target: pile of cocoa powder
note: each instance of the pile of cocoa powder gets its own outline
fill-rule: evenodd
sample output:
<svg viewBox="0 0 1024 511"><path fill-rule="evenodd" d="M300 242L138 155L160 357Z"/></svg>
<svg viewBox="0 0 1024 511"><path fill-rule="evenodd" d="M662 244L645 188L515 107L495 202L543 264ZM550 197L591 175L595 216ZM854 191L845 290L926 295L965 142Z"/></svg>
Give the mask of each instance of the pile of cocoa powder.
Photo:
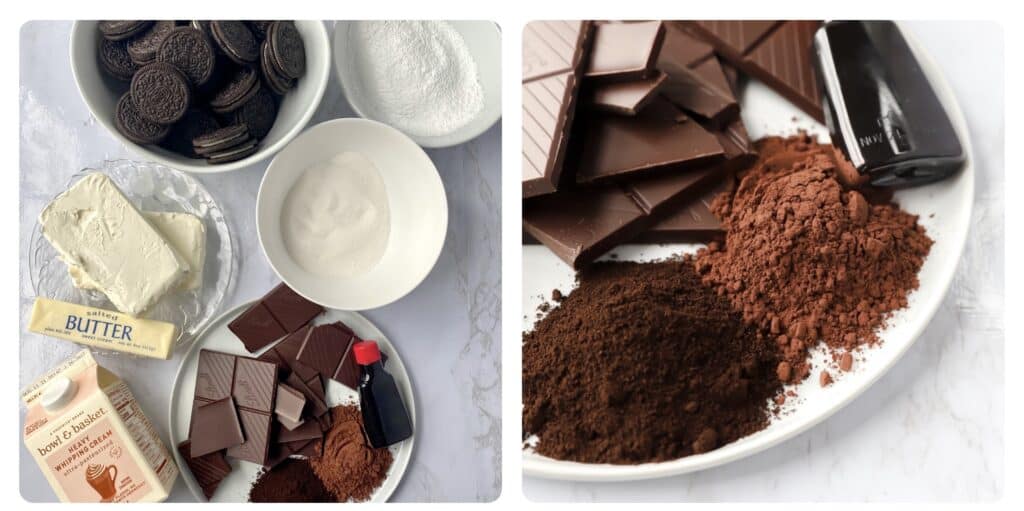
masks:
<svg viewBox="0 0 1024 511"><path fill-rule="evenodd" d="M558 459L597 463L631 464L669 460L713 449L764 428L768 422L768 402L782 387L774 373L779 359L772 340L754 326L746 325L727 299L702 282L690 260L653 263L598 263L578 273L578 288L568 295L523 338L523 429L525 438L539 436L538 453Z"/></svg>
<svg viewBox="0 0 1024 511"><path fill-rule="evenodd" d="M783 357L777 372L782 381L800 381L810 373L806 351L822 340L838 354L878 341L877 331L894 311L907 306L907 295L919 286L917 275L932 244L916 217L903 211L884 194L864 186L851 187L847 177L857 173L833 146L820 144L807 135L785 138L772 137L757 141L758 161L738 175L735 189L716 198L711 209L721 219L726 232L724 244L714 243L697 255L697 270L741 311L745 319L770 331Z"/></svg>

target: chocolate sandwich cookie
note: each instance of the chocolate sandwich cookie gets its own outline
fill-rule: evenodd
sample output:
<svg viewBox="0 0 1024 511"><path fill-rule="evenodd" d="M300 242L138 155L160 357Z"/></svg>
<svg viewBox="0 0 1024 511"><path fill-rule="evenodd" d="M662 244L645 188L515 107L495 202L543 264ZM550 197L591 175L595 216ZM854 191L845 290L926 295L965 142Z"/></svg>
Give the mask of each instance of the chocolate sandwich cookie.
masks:
<svg viewBox="0 0 1024 511"><path fill-rule="evenodd" d="M304 73L306 64L304 42L293 22L289 21L276 21L271 24L267 34L267 40L270 45L270 57L277 70L283 75L292 79L299 79Z"/></svg>
<svg viewBox="0 0 1024 511"><path fill-rule="evenodd" d="M124 136L131 141L140 144L147 144L160 142L167 136L170 130L169 126L151 122L141 116L133 101L130 93L125 93L119 100L115 108L114 120L116 129Z"/></svg>
<svg viewBox="0 0 1024 511"><path fill-rule="evenodd" d="M257 142L253 139L244 144L218 152L206 155L208 163L215 164L227 163L243 159L255 153L257 149Z"/></svg>
<svg viewBox="0 0 1024 511"><path fill-rule="evenodd" d="M254 64L258 57L258 44L249 27L241 21L217 20L210 22L210 33L214 41L223 53L236 63L242 65Z"/></svg>
<svg viewBox="0 0 1024 511"><path fill-rule="evenodd" d="M185 74L193 86L200 87L207 83L213 75L215 66L215 54L212 47L200 30L189 27L176 27L164 37L157 51L156 60L170 64L176 67Z"/></svg>
<svg viewBox="0 0 1024 511"><path fill-rule="evenodd" d="M133 77L131 81L130 91L133 101L142 117L152 122L160 124L173 124L183 117L191 102L191 92L188 80L182 72L170 64L159 62L155 62L140 69Z"/></svg>
<svg viewBox="0 0 1024 511"><path fill-rule="evenodd" d="M249 27L257 41L261 42L266 39L268 30L273 21L274 20L260 20L258 21L246 21Z"/></svg>
<svg viewBox="0 0 1024 511"><path fill-rule="evenodd" d="M143 66L155 62L158 48L164 39L176 26L174 21L170 20L156 21L150 28L139 36L130 40L127 46L127 50L133 61L140 66Z"/></svg>
<svg viewBox="0 0 1024 511"><path fill-rule="evenodd" d="M98 56L102 69L110 76L121 81L130 81L135 72L140 68L132 61L126 49L127 41L116 41L105 39L101 39L99 46Z"/></svg>
<svg viewBox="0 0 1024 511"><path fill-rule="evenodd" d="M201 31L208 39L212 41L212 36L210 30L210 20L193 20L189 22L191 27Z"/></svg>
<svg viewBox="0 0 1024 511"><path fill-rule="evenodd" d="M210 133L194 138L192 143L196 153L208 157L211 153L221 152L244 144L250 140L250 136L247 127L243 125L231 125L216 130Z"/></svg>
<svg viewBox="0 0 1024 511"><path fill-rule="evenodd" d="M255 70L248 67L239 69L213 96L208 103L215 113L228 113L240 107L254 96L259 88L259 81Z"/></svg>
<svg viewBox="0 0 1024 511"><path fill-rule="evenodd" d="M258 141L265 137L272 127L276 118L278 106L276 100L270 92L257 84L258 92L239 108L230 113L230 118L233 124L245 125L252 138Z"/></svg>
<svg viewBox="0 0 1024 511"><path fill-rule="evenodd" d="M221 125L214 114L202 108L190 108L179 122L175 123L167 136L160 145L164 148L179 154L193 158L202 158L202 156L195 152L193 145L193 139L209 134L219 129Z"/></svg>
<svg viewBox="0 0 1024 511"><path fill-rule="evenodd" d="M260 56L260 66L261 76L264 82L271 91L278 95L285 95L294 85L294 80L285 76L278 70L275 67L270 56L271 49L268 40L261 45Z"/></svg>
<svg viewBox="0 0 1024 511"><path fill-rule="evenodd" d="M125 40L140 34L152 25L154 21L146 20L104 20L98 22L98 29L104 38L116 41Z"/></svg>

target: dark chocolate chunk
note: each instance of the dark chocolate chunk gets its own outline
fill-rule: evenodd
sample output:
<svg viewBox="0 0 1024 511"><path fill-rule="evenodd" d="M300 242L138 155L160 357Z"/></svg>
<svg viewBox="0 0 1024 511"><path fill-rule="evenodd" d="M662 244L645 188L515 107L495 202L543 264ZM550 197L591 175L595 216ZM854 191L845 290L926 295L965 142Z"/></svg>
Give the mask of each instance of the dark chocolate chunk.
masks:
<svg viewBox="0 0 1024 511"><path fill-rule="evenodd" d="M160 124L171 124L181 119L188 109L191 101L191 89L187 78L176 67L165 63L155 62L140 69L133 77L131 81L130 91L133 102L142 117L152 122Z"/></svg>
<svg viewBox="0 0 1024 511"><path fill-rule="evenodd" d="M154 22L150 20L104 20L98 22L97 26L99 31L105 39L114 40L125 40L140 34L152 26Z"/></svg>
<svg viewBox="0 0 1024 511"><path fill-rule="evenodd" d="M228 327L242 342L250 353L256 352L287 334L285 330L280 326L262 302L258 302L234 320L229 323Z"/></svg>
<svg viewBox="0 0 1024 511"><path fill-rule="evenodd" d="M210 21L209 29L213 39L223 53L236 63L242 65L247 65L256 62L258 55L258 46L256 40L248 26L243 21L220 20Z"/></svg>
<svg viewBox="0 0 1024 511"><path fill-rule="evenodd" d="M304 41L292 21L275 21L268 28L267 41L270 46L270 56L276 70L287 78L298 79L305 73L306 59Z"/></svg>
<svg viewBox="0 0 1024 511"><path fill-rule="evenodd" d="M323 307L301 296L285 284L281 283L277 286L264 297L263 301L272 314L287 331L295 331L309 323L315 317L324 311Z"/></svg>
<svg viewBox="0 0 1024 511"><path fill-rule="evenodd" d="M328 412L329 408L326 403L323 396L314 391L307 383L300 379L298 375L294 372L286 378L285 383L299 391L305 396L309 404L308 409L313 415L318 416ZM319 376L315 379L310 381L319 381Z"/></svg>
<svg viewBox="0 0 1024 511"><path fill-rule="evenodd" d="M279 343L272 348L288 366L289 371L296 373L301 380L307 381L314 377L318 377L319 372L296 360L299 351L313 327L307 325L289 335Z"/></svg>
<svg viewBox="0 0 1024 511"><path fill-rule="evenodd" d="M203 349L199 352L196 381L194 392L195 397L210 401L215 401L230 397L232 392L232 384L234 379L235 363L236 356L230 354Z"/></svg>
<svg viewBox="0 0 1024 511"><path fill-rule="evenodd" d="M239 409L238 414L246 440L241 444L228 449L226 454L232 458L264 465L268 459L272 418L271 414L258 412L245 409Z"/></svg>
<svg viewBox="0 0 1024 511"><path fill-rule="evenodd" d="M187 440L178 445L178 450L196 481L199 485L207 499L211 499L220 483L233 470L222 452L215 452L196 457L191 457L191 442Z"/></svg>
<svg viewBox="0 0 1024 511"><path fill-rule="evenodd" d="M164 20L156 22L142 34L140 36L130 40L127 45L127 51L134 62L140 66L144 66L152 63L156 61L157 51L164 39L176 26L174 22L170 20Z"/></svg>
<svg viewBox="0 0 1024 511"><path fill-rule="evenodd" d="M305 396L298 390L285 384L279 384L275 404L274 410L279 420L283 419L287 419L289 424L296 424L302 422L302 413L305 408L306 402ZM287 429L293 429L292 426Z"/></svg>
<svg viewBox="0 0 1024 511"><path fill-rule="evenodd" d="M322 377L326 379L333 378L351 346L353 338L352 334L335 325L329 324L314 327L300 349L296 357L297 361L317 370Z"/></svg>
<svg viewBox="0 0 1024 511"><path fill-rule="evenodd" d="M532 21L525 26L523 34L523 73L522 182L524 198L556 192L562 180L563 166L584 66L590 45L593 25L587 21Z"/></svg>
<svg viewBox="0 0 1024 511"><path fill-rule="evenodd" d="M323 437L323 432L321 431L318 423L314 421L308 421L294 429L290 430L282 428L277 435L277 443L286 443L300 441L306 441Z"/></svg>
<svg viewBox="0 0 1024 511"><path fill-rule="evenodd" d="M275 407L278 376L278 366L273 363L245 357L236 357L234 381L232 394L237 406L262 411L269 414L273 412Z"/></svg>
<svg viewBox="0 0 1024 511"><path fill-rule="evenodd" d="M190 457L197 457L241 445L246 440L233 400L229 397L197 407L192 421L193 427L189 440L191 444Z"/></svg>
<svg viewBox="0 0 1024 511"><path fill-rule="evenodd" d="M682 22L683 26L711 44L717 53L731 62L739 61L766 36L782 22L772 20L702 20Z"/></svg>
<svg viewBox="0 0 1024 511"><path fill-rule="evenodd" d="M142 117L132 99L130 93L124 93L115 107L115 128L130 141L141 144L157 143L167 137L170 130L169 126L152 122Z"/></svg>
<svg viewBox="0 0 1024 511"><path fill-rule="evenodd" d="M738 118L739 106L729 82L724 73L711 45L685 32L677 25L666 26L665 41L658 59L657 67L669 75L669 81L660 93L676 105L695 115L708 120L715 126L720 126Z"/></svg>
<svg viewBox="0 0 1024 511"><path fill-rule="evenodd" d="M133 62L127 52L125 41L114 41L106 39L101 39L99 45L98 57L100 61L101 67L108 75L120 81L129 82L134 74L138 69L138 65Z"/></svg>
<svg viewBox="0 0 1024 511"><path fill-rule="evenodd" d="M656 171L674 171L701 166L724 159L724 151L716 137L694 122L673 122L664 120L645 111L634 117L605 114L596 114L584 123L584 142L575 179L580 183L593 183L632 176L644 175Z"/></svg>
<svg viewBox="0 0 1024 511"><path fill-rule="evenodd" d="M664 73L658 72L651 77L635 81L602 84L595 86L591 96L590 103L594 108L604 110L622 115L633 116L642 110L658 93L669 77Z"/></svg>
<svg viewBox="0 0 1024 511"><path fill-rule="evenodd" d="M157 50L156 57L157 62L165 62L175 66L187 76L193 86L200 87L206 84L213 75L216 59L213 48L201 31L190 27L177 27L168 33L163 39Z"/></svg>
<svg viewBox="0 0 1024 511"><path fill-rule="evenodd" d="M716 239L721 239L724 235L720 221L711 211L710 206L713 199L726 187L724 183L708 190L700 196L668 213L631 241L633 243L704 243Z"/></svg>
<svg viewBox="0 0 1024 511"><path fill-rule="evenodd" d="M656 60L664 38L664 27L660 21L631 23L602 23L597 25L595 29L593 47L584 76L588 81L634 81L646 78L653 74Z"/></svg>

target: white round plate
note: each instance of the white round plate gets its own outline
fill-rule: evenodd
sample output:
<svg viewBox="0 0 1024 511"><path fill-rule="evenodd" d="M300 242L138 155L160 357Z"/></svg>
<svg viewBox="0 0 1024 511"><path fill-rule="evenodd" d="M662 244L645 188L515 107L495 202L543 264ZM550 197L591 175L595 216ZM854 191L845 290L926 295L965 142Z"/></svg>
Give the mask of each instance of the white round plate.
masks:
<svg viewBox="0 0 1024 511"><path fill-rule="evenodd" d="M217 314L233 283L235 258L233 241L223 211L206 189L190 175L155 163L146 163L127 160L106 161L95 169L86 168L73 175L61 193L87 174L99 171L109 176L135 206L142 211L183 212L193 214L202 221L206 229L206 254L204 263L202 284L198 289L190 291L171 291L154 306L142 315L146 318L170 322L178 326L178 337L175 342L175 348L180 349L188 345L199 331ZM57 252L43 236L37 221L30 242L29 267L30 277L36 296L109 309L116 309L101 292L84 290L74 287L66 266L58 257ZM116 354L111 351L97 350L105 354Z"/></svg>
<svg viewBox="0 0 1024 511"><path fill-rule="evenodd" d="M298 137L274 158L263 177L257 198L256 221L259 241L270 264L279 277L297 292L315 303L340 310L364 310L384 306L405 296L425 279L433 267L444 244L448 219L447 201L443 184L433 163L420 147L396 129L375 121L355 118L330 120L314 126ZM328 160L339 153L347 151L360 152L372 162L383 177L390 210L390 232L387 247L379 262L366 273L349 277L326 277L308 272L296 263L289 254L281 235L282 203L295 182L310 165Z"/></svg>
<svg viewBox="0 0 1024 511"><path fill-rule="evenodd" d="M172 450L186 485L199 502L206 502L203 491L188 469L176 446L187 439L194 392L199 351L205 349L245 356L257 356L262 353L249 354L235 335L226 326L254 302L240 305L220 316L202 332L193 346L184 357L175 377L171 394L169 415L170 419L169 430ZM386 502L398 486L410 462L416 434L416 409L410 379L400 356L393 345L375 325L358 313L328 309L313 320L314 325L341 321L351 328L360 339L376 340L382 352L388 356L386 367L395 380L413 423L414 435L407 440L389 447L393 456L393 462L382 485L372 495L369 502ZM260 465L228 458L233 470L220 484L211 502L247 502L250 489L261 469ZM343 404L358 403L358 395L355 391L329 379L326 383L327 404L332 407Z"/></svg>
<svg viewBox="0 0 1024 511"><path fill-rule="evenodd" d="M447 147L457 145L477 137L501 118L501 32L496 23L489 21L448 21L464 40L477 66L479 79L484 93L484 107L477 117L454 132L439 136L420 136L406 133L421 146L430 148ZM364 99L358 95L358 88L355 84L356 77L350 62L351 53L349 49L351 43L348 36L349 28L359 21L338 21L335 26L333 38L334 57L334 66L348 103L359 116L372 120Z"/></svg>
<svg viewBox="0 0 1024 511"><path fill-rule="evenodd" d="M919 220L935 243L919 273L920 287L909 296L909 307L896 313L880 333L882 344L856 353L853 372L838 374L834 371L835 383L823 389L813 377L795 387L799 399L788 399L783 412L766 429L710 452L666 462L635 465L588 464L555 460L527 450L523 453L523 470L526 475L554 479L586 481L620 481L656 478L701 470L744 458L791 438L825 419L853 400L890 369L924 330L940 305L953 278L966 237L972 208L974 181L973 158L966 124L954 97L932 62L907 34L924 69L933 82L959 133L968 162L959 174L941 182L896 192L896 200L903 209L920 216ZM818 136L819 140L829 141L827 129L760 83L750 80L741 97L744 121L752 139L773 135L791 135L802 129ZM523 246L523 290L524 332L532 327L536 309L554 287L569 292L574 286L574 273L543 246ZM627 245L614 251L619 260L649 261L684 252L695 252L699 245ZM819 347L813 354L814 368L825 366L825 350Z"/></svg>
<svg viewBox="0 0 1024 511"><path fill-rule="evenodd" d="M197 173L219 173L243 168L264 160L281 149L304 128L318 107L325 91L330 73L330 44L324 22L317 20L296 20L295 25L303 40L306 53L306 70L304 76L297 80L294 88L281 98L277 117L271 130L260 142L257 152L243 159L234 162L212 165L203 160L190 158L166 150L156 145L141 145L128 140L115 127L113 114L117 101L127 89L127 84L110 78L100 69L97 53L100 36L96 27L97 21L75 21L71 31L69 51L73 76L81 96L95 119L114 137L131 150L145 158L183 171Z"/></svg>

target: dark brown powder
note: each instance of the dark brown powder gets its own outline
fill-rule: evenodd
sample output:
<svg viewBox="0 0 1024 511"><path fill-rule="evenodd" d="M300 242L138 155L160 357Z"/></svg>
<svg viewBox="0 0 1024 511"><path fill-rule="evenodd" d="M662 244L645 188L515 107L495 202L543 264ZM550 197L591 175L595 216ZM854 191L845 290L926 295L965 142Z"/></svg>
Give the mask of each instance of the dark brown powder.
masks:
<svg viewBox="0 0 1024 511"><path fill-rule="evenodd" d="M895 310L906 307L908 294L919 286L917 275L932 243L914 216L903 211L884 194L872 189L848 189L836 179L850 173L850 166L831 145L818 144L806 135L787 138L769 138L758 141L759 160L750 168L740 173L734 191L717 197L712 209L721 220L726 231L725 244L712 243L697 255L697 270L741 311L745 319L770 331L785 361L776 370L782 380L800 381L810 373L806 351L821 339L830 347L846 351L878 341L877 331Z"/></svg>
<svg viewBox="0 0 1024 511"><path fill-rule="evenodd" d="M250 490L249 501L257 503L311 503L336 502L335 498L314 473L308 461L303 459L290 459L270 469L262 472Z"/></svg>
<svg viewBox="0 0 1024 511"><path fill-rule="evenodd" d="M313 470L327 488L341 502L368 500L385 479L393 460L391 452L386 448L377 449L370 447L365 438L362 427L362 416L359 408L354 405L345 405L332 408L333 427L326 433L322 456L310 461Z"/></svg>
<svg viewBox="0 0 1024 511"><path fill-rule="evenodd" d="M597 263L577 274L578 288L569 294L523 338L523 435L538 435L537 452L550 457L581 462L627 464L669 460L708 451L766 427L769 401L782 387L774 372L779 360L770 338L743 322L728 300L703 283L690 260L655 263Z"/></svg>

